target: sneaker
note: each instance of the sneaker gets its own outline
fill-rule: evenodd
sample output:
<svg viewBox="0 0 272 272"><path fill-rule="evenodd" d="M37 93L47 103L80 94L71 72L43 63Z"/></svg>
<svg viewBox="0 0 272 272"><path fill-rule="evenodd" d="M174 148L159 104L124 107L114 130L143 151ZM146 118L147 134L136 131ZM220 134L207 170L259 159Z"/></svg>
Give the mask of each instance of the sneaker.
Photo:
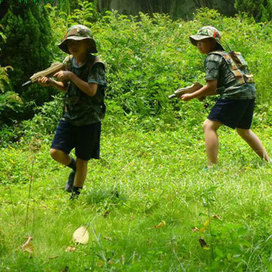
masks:
<svg viewBox="0 0 272 272"><path fill-rule="evenodd" d="M73 190L73 185L75 176L75 172L73 169L69 175L68 180L66 184L65 189L67 192L72 192Z"/></svg>

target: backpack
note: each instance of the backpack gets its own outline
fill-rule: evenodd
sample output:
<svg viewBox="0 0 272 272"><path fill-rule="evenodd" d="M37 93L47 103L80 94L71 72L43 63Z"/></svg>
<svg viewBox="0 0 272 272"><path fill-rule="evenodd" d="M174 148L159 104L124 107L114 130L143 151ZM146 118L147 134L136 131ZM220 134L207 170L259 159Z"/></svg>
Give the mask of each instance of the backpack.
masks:
<svg viewBox="0 0 272 272"><path fill-rule="evenodd" d="M222 56L228 65L231 71L234 75L237 80L239 85L246 83L254 83L254 79L253 75L249 72L247 63L243 57L240 52L236 52L232 51L228 53L224 51L214 51L209 54L216 54Z"/></svg>

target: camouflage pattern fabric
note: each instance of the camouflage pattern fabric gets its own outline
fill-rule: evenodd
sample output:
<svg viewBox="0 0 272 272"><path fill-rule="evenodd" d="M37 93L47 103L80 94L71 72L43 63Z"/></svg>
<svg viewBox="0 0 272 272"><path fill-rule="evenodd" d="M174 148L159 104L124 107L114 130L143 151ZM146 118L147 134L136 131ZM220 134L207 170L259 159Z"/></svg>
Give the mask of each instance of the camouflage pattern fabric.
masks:
<svg viewBox="0 0 272 272"><path fill-rule="evenodd" d="M69 28L66 32L64 36L64 39L67 39L67 37L71 37L71 36L84 38L88 38L92 39L92 34L90 30L90 29L83 25L73 25L73 26Z"/></svg>
<svg viewBox="0 0 272 272"><path fill-rule="evenodd" d="M217 86L217 93L220 94L220 98L225 99L252 99L256 98L256 89L254 83L248 83L240 84L230 68L228 64L225 60L223 56L215 53L209 53L205 59L204 63L206 74L206 80L212 80L216 79L218 81Z"/></svg>
<svg viewBox="0 0 272 272"><path fill-rule="evenodd" d="M58 45L60 49L66 53L70 53L67 46L67 41L70 40L77 40L75 41L88 40L89 42L89 47L90 53L97 53L96 43L89 28L83 25L73 25L66 31L63 39L62 42Z"/></svg>
<svg viewBox="0 0 272 272"><path fill-rule="evenodd" d="M210 38L215 39L218 45L218 49L219 48L223 50L224 49L220 42L221 38L221 34L220 33L215 27L209 26L205 26L198 30L198 31L196 35L191 35L190 38L191 43L195 46L197 45L197 41L200 41L204 39Z"/></svg>
<svg viewBox="0 0 272 272"><path fill-rule="evenodd" d="M80 90L74 83L70 82L68 84L68 89L65 95L65 105L63 114L63 118L71 124L75 126L80 126L87 125L99 122L104 118L105 113L104 94L106 86L105 69L104 65L101 61L96 63L90 68L89 62L93 63L94 56L90 55L86 63L82 66L76 66L74 59L71 59L70 66L69 70L70 70L83 80L89 83L93 83L98 84L98 87L96 95L92 97L89 96Z"/></svg>

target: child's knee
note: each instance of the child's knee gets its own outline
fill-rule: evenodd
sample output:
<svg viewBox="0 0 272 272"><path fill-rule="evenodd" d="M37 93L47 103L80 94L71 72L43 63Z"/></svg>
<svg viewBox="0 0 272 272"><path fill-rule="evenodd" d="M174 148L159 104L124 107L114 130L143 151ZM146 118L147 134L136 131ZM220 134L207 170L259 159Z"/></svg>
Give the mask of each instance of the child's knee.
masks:
<svg viewBox="0 0 272 272"><path fill-rule="evenodd" d="M58 150L51 148L49 152L51 157L54 158L56 155L56 151Z"/></svg>
<svg viewBox="0 0 272 272"><path fill-rule="evenodd" d="M62 151L55 149L51 148L50 150L50 154L53 159L57 159L60 155L60 151L61 153Z"/></svg>
<svg viewBox="0 0 272 272"><path fill-rule="evenodd" d="M222 124L220 122L207 119L206 119L203 124L203 128L204 132L208 130L210 130L217 131L217 130Z"/></svg>
<svg viewBox="0 0 272 272"><path fill-rule="evenodd" d="M203 123L202 127L204 132L208 129L212 128L211 127L210 120L206 119Z"/></svg>

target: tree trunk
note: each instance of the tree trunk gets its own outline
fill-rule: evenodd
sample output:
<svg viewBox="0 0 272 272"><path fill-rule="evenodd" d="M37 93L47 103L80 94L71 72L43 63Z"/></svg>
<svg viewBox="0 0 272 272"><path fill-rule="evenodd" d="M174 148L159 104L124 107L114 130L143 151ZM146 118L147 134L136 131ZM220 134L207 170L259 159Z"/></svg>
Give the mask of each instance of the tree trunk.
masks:
<svg viewBox="0 0 272 272"><path fill-rule="evenodd" d="M194 4L195 4L196 8L207 7L212 8L212 0L193 0Z"/></svg>
<svg viewBox="0 0 272 272"><path fill-rule="evenodd" d="M104 10L110 10L111 8L111 4L112 0L99 0L97 1L99 13L100 12Z"/></svg>

